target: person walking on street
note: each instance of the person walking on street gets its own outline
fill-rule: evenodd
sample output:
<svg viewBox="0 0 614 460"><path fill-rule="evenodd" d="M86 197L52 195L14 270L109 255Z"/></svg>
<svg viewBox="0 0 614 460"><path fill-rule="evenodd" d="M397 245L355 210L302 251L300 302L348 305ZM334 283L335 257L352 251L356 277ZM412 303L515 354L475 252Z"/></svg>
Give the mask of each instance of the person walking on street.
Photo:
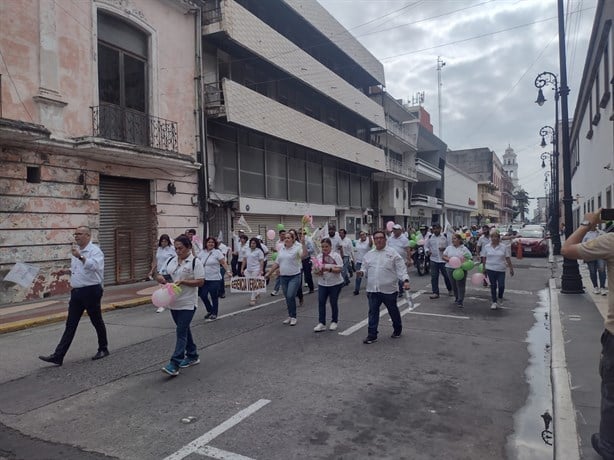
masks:
<svg viewBox="0 0 614 460"><path fill-rule="evenodd" d="M396 251L401 257L407 267L411 266L413 259L409 239L404 235L402 226L398 224L394 224L392 228L392 233L387 240L387 245ZM398 287L398 297L402 297L402 282L399 280Z"/></svg>
<svg viewBox="0 0 614 460"><path fill-rule="evenodd" d="M257 238L254 237L249 240L249 249L241 251L244 255L240 268L241 276L249 277L258 277L264 275L264 261L265 257L260 242ZM260 294L256 292L251 292L250 305L256 305L256 300Z"/></svg>
<svg viewBox="0 0 614 460"><path fill-rule="evenodd" d="M385 305L392 321L393 329L392 338L400 338L402 330L402 322L400 313L397 303L397 279L401 281L404 290L410 290L410 285L405 262L398 252L387 245L386 236L383 231L379 230L373 233L375 249L365 254L362 263L361 270L356 272L356 276L367 277L367 284L366 288L369 307L368 318L368 334L362 343L371 344L377 341L380 310L381 303Z"/></svg>
<svg viewBox="0 0 614 460"><path fill-rule="evenodd" d="M480 255L483 257L485 270L490 282L491 298L492 302L491 306L491 310L495 310L502 304L505 287L506 265L510 271L510 276L514 276L514 270L511 260L511 252L510 245L501 244L501 238L499 230L493 228L490 233L490 243L485 246Z"/></svg>
<svg viewBox="0 0 614 460"><path fill-rule="evenodd" d="M449 244L446 235L441 233L441 225L438 223L434 223L432 227L433 232L426 241L425 248L430 254L430 267L432 294L429 299L438 299L440 295L439 284L439 276L441 272L445 285L448 291L448 295L452 296L452 286L445 267L446 262L443 258L444 251Z"/></svg>
<svg viewBox="0 0 614 460"><path fill-rule="evenodd" d="M460 280L454 279L453 275L454 269L449 262L452 257L457 257L463 262L467 257L471 259L471 253L467 247L463 245L461 234L455 233L452 237L452 244L450 245L444 250L442 258L446 262L445 267L449 278L451 282L455 298L455 303L459 308L463 308L467 276L465 276Z"/></svg>
<svg viewBox="0 0 614 460"><path fill-rule="evenodd" d="M196 235L196 230L192 228L186 230L185 234L190 240L192 244L192 252L194 256L198 256L198 254L202 251L203 247L203 243L201 239L201 238Z"/></svg>
<svg viewBox="0 0 614 460"><path fill-rule="evenodd" d="M589 272L590 279L593 286L593 293L596 294L607 295L607 288L605 287L606 281L606 272L605 261L601 259L586 261ZM584 243L596 238L603 233L595 226L587 232L582 241Z"/></svg>
<svg viewBox="0 0 614 460"><path fill-rule="evenodd" d="M605 321L605 329L601 336L601 342L602 348L599 368L601 379L601 416L599 433L594 433L591 438L592 447L604 460L614 460L614 283L610 282L608 294L608 309ZM603 259L607 265L608 275L611 280L614 275L614 232L607 233L585 242L581 242L588 231L600 223L600 209L595 213L589 213L584 216L584 220L580 225L564 242L561 249L561 253L565 258L572 259L592 260Z"/></svg>
<svg viewBox="0 0 614 460"><path fill-rule="evenodd" d="M482 235L478 238L475 250L476 251L476 255L480 256L480 262L484 265L484 259L481 255L482 250L486 245L490 243L490 226L486 224L482 226ZM487 277L485 277L483 281L483 286L488 287Z"/></svg>
<svg viewBox="0 0 614 460"><path fill-rule="evenodd" d="M222 240L218 240L217 249L223 254L226 264L220 264L220 271L221 281L220 285L219 294L218 293L219 298L225 298L225 283L226 273L231 273L228 263L228 257L230 254L230 249Z"/></svg>
<svg viewBox="0 0 614 460"><path fill-rule="evenodd" d="M275 244L274 250L278 254L281 248L284 246L285 242L286 230L282 229L278 231L278 240ZM281 287L281 280L279 276L275 281L274 290L269 294L272 296L277 296Z"/></svg>
<svg viewBox="0 0 614 460"><path fill-rule="evenodd" d="M285 297L288 313L288 318L282 323L294 327L297 323L296 312L297 308L296 303L297 290L301 289L301 259L306 255L307 251L303 238L300 244L296 244L296 237L294 232L286 232L284 245L280 248L276 259L266 276L268 279L278 268L281 288Z"/></svg>
<svg viewBox="0 0 614 460"><path fill-rule="evenodd" d="M79 226L73 234L76 242L71 249L71 275L70 282L72 287L69 301L67 318L64 332L55 350L51 355L38 357L43 361L61 366L64 358L74 338L80 320L84 311L87 311L90 320L96 331L98 340L98 352L91 358L96 361L109 355L106 329L101 310L101 300L103 293L104 265L104 254L98 246L91 243L91 229L87 226Z"/></svg>
<svg viewBox="0 0 614 460"><path fill-rule="evenodd" d="M315 247L310 237L306 234L305 230L301 230L299 234L304 235L305 239L305 243L308 252L307 256L302 258L302 269L305 283L309 289L309 293L314 293L314 283L312 273L312 266L311 257L315 255Z"/></svg>
<svg viewBox="0 0 614 460"><path fill-rule="evenodd" d="M219 302L219 293L224 280L221 273L221 267L226 268L226 273L231 274L225 257L221 251L217 248L218 244L216 238L212 237L208 237L205 241L205 248L200 253L198 257L204 267L204 284L199 287L198 294L202 300L207 311L204 319L212 321L217 319Z"/></svg>
<svg viewBox="0 0 614 460"><path fill-rule="evenodd" d="M353 251L353 247L351 239L347 237L347 233L345 229L340 229L339 232L340 240L341 252L343 263L342 274L344 287L350 284L350 270L351 258Z"/></svg>
<svg viewBox="0 0 614 460"><path fill-rule="evenodd" d="M160 273L156 276L156 280L162 285L172 282L182 290L176 296L169 307L173 321L176 325L176 342L175 349L168 364L160 370L172 376L178 376L180 368L186 368L200 363L199 355L190 330L190 325L197 307L198 289L204 282L204 267L195 257L192 253L192 245L190 240L186 235L181 235L174 240L176 255L166 263L168 276L166 277Z"/></svg>
<svg viewBox="0 0 614 460"><path fill-rule="evenodd" d="M319 277L318 282L318 302L319 322L314 328L314 332L326 331L326 304L328 298L331 306L331 322L328 329L332 331L337 330L339 313L338 302L339 295L343 286L343 282L342 271L343 261L341 257L338 253L332 251L332 241L328 238L322 238L321 243L322 256L319 256L320 264L316 272Z"/></svg>
<svg viewBox="0 0 614 460"><path fill-rule="evenodd" d="M152 261L152 265L148 277L152 279L156 273L164 267L166 263L170 258L175 256L175 250L170 238L167 234L162 234L159 239L158 247ZM166 309L163 307L158 307L155 313L161 313Z"/></svg>
<svg viewBox="0 0 614 460"><path fill-rule="evenodd" d="M359 233L359 239L355 243L355 249L354 253L355 265L356 271L360 271L362 264L365 254L371 250L373 245L373 241L370 234L367 238L367 234L364 230ZM354 295L358 295L361 287L362 278L357 276L355 280L355 285L353 293Z"/></svg>

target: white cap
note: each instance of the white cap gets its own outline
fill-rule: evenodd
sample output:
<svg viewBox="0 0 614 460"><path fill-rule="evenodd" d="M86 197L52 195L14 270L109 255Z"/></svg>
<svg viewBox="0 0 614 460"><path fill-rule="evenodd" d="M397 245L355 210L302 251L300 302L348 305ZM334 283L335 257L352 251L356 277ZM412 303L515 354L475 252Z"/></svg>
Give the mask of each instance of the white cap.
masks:
<svg viewBox="0 0 614 460"><path fill-rule="evenodd" d="M394 224L392 228L393 229L395 229L402 230L402 226L399 224Z"/></svg>

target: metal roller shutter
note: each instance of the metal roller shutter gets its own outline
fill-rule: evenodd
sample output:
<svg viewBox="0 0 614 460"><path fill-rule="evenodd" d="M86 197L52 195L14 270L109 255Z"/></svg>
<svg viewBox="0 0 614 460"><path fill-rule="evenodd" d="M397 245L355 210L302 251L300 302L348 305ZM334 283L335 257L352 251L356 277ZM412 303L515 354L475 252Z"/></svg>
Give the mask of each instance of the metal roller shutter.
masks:
<svg viewBox="0 0 614 460"><path fill-rule="evenodd" d="M234 226L234 230L243 229L249 237L260 235L264 238L266 238L266 232L270 229L277 231L278 224L282 223L285 229L289 229L293 228L297 230L301 228L301 224L302 216L288 215L281 216L277 215L247 214L242 214L253 232L249 233L244 227L237 223L239 217L235 217ZM313 222L316 227L324 224L330 220L330 217L322 216L313 216Z"/></svg>
<svg viewBox="0 0 614 460"><path fill-rule="evenodd" d="M134 282L146 278L151 265L154 234L152 210L150 199L150 181L106 176L100 176L100 221L99 238L101 248L105 255L104 283L108 285Z"/></svg>

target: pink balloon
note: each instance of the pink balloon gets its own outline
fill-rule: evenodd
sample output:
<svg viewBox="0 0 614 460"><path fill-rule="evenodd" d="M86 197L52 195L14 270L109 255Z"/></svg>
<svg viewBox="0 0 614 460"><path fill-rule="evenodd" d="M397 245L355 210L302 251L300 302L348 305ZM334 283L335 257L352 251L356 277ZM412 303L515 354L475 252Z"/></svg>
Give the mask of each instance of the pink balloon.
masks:
<svg viewBox="0 0 614 460"><path fill-rule="evenodd" d="M162 287L153 292L152 297L152 303L157 307L165 307L169 306L172 302L174 298L174 292L166 287Z"/></svg>
<svg viewBox="0 0 614 460"><path fill-rule="evenodd" d="M461 265L461 261L458 257L454 256L449 259L449 266L455 269L460 267Z"/></svg>
<svg viewBox="0 0 614 460"><path fill-rule="evenodd" d="M387 231L391 232L394 225L394 222L392 221L388 221L386 225L386 227Z"/></svg>
<svg viewBox="0 0 614 460"><path fill-rule="evenodd" d="M270 240L274 240L276 235L275 230L271 229L269 230L268 230L266 234L268 239Z"/></svg>
<svg viewBox="0 0 614 460"><path fill-rule="evenodd" d="M485 278L484 274L477 272L475 273L473 273L471 277L471 283L475 286L481 286Z"/></svg>

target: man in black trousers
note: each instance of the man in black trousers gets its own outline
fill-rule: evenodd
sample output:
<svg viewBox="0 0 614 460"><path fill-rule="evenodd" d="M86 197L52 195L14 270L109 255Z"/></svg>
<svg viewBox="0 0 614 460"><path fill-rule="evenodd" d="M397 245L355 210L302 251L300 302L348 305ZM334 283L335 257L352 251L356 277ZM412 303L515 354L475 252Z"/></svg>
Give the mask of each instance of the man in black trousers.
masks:
<svg viewBox="0 0 614 460"><path fill-rule="evenodd" d="M38 356L41 360L61 366L65 355L70 347L83 312L87 311L90 319L96 331L98 339L98 352L91 358L95 360L109 356L106 330L101 311L101 300L103 292L104 254L98 246L91 243L91 229L86 226L81 226L76 229L74 236L76 243L72 246L71 267L71 295L68 308L68 315L63 335L53 354L46 356Z"/></svg>

